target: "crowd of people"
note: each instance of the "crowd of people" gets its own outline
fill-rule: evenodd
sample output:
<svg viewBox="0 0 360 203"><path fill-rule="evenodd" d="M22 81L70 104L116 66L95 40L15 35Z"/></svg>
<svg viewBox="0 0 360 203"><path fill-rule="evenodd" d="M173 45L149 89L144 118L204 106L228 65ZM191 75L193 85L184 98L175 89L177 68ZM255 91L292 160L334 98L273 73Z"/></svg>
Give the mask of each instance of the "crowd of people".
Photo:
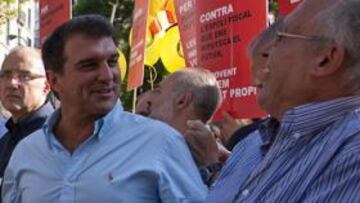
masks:
<svg viewBox="0 0 360 203"><path fill-rule="evenodd" d="M146 203L159 202L178 203L300 202L360 202L360 31L360 0L305 0L293 13L271 25L256 37L249 46L253 83L258 88L257 97L260 106L270 115L237 130L226 112L222 116L228 120L228 126L223 123L222 127L210 120L222 101L219 86L214 75L204 68L186 68L171 74L154 89L140 95L135 114L124 111L119 100L119 77L117 43L112 26L104 16L88 15L76 17L57 28L44 43L41 51L33 48L19 47L11 51L2 64L0 72L0 100L3 106L12 115L5 123L6 130L0 137L0 176L1 202L8 203L67 202L95 203L112 202ZM50 103L48 95L51 91L62 104L55 110Z"/></svg>

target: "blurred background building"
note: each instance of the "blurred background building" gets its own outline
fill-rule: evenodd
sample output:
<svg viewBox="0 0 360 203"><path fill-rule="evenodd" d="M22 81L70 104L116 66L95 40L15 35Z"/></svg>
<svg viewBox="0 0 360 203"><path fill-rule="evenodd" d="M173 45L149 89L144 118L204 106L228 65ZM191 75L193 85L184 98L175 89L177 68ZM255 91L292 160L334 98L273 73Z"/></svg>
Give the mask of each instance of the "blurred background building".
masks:
<svg viewBox="0 0 360 203"><path fill-rule="evenodd" d="M22 46L39 47L40 44L39 39L39 13L38 0L0 0L0 7L1 11L0 16L1 20L0 21L0 64L2 64L4 58L7 54L12 48L20 45Z"/></svg>

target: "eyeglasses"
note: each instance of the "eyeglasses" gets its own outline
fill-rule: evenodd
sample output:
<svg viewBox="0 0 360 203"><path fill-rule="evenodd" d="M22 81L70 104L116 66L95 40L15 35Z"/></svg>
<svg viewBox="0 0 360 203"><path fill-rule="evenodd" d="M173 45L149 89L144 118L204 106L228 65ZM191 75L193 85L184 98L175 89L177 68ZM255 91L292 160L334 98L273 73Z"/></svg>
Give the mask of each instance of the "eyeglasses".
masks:
<svg viewBox="0 0 360 203"><path fill-rule="evenodd" d="M331 40L325 37L321 36L311 36L298 34L294 34L285 32L278 31L276 35L276 40L277 42L281 41L281 38L290 38L295 39L310 40L327 41L331 41Z"/></svg>
<svg viewBox="0 0 360 203"><path fill-rule="evenodd" d="M44 75L36 74L32 74L28 72L18 72L4 71L0 71L0 80L4 81L8 81L15 78L19 81L17 82L28 82L37 79L46 77Z"/></svg>

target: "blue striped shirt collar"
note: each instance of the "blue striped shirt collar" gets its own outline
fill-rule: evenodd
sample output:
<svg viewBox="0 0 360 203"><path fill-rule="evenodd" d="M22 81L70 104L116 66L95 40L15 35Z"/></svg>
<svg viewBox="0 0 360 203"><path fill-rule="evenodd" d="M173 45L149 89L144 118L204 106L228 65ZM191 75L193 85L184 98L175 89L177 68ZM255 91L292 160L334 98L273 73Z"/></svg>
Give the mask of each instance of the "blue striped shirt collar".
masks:
<svg viewBox="0 0 360 203"><path fill-rule="evenodd" d="M123 111L123 108L120 101L117 101L112 110L107 114L103 117L95 121L95 128L93 134L89 137L93 137L97 139L97 140L101 140L104 136L108 134L108 130L110 130L112 125L113 125L113 118L115 115L119 115L118 113ZM61 150L63 148L60 143L59 143L55 137L53 130L54 127L60 118L61 114L61 108L57 109L57 111L56 109L46 121L43 126L42 130L44 131L45 137L49 147L51 149Z"/></svg>
<svg viewBox="0 0 360 203"><path fill-rule="evenodd" d="M270 116L267 118L260 124L258 129L260 137L261 137L262 143L260 147L262 155L265 156L265 155L271 146L275 138L277 133L280 126L280 123L274 118Z"/></svg>
<svg viewBox="0 0 360 203"><path fill-rule="evenodd" d="M293 108L286 112L281 122L281 126L285 125L291 128L293 132L299 133L299 136L306 134L308 134L322 126L327 125L342 116L346 113L360 108L360 96L352 96L350 97L345 97L327 101L323 102L318 102L310 103Z"/></svg>

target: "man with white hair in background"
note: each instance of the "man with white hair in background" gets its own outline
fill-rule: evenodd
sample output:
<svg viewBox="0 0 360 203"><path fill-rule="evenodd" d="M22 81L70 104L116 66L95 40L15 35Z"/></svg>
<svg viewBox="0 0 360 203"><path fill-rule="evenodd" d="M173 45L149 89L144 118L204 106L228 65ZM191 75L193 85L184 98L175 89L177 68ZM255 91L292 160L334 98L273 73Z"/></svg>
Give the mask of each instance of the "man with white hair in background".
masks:
<svg viewBox="0 0 360 203"><path fill-rule="evenodd" d="M206 139L207 136L214 136L207 125L221 103L221 93L215 75L208 70L201 68L185 68L171 74L166 78L152 91L143 93L137 107L137 113L165 122L176 129L186 138L188 145L197 164L201 171L204 182L209 183L211 175L217 170L221 169L221 163L225 161L230 153L222 146L211 139Z"/></svg>

